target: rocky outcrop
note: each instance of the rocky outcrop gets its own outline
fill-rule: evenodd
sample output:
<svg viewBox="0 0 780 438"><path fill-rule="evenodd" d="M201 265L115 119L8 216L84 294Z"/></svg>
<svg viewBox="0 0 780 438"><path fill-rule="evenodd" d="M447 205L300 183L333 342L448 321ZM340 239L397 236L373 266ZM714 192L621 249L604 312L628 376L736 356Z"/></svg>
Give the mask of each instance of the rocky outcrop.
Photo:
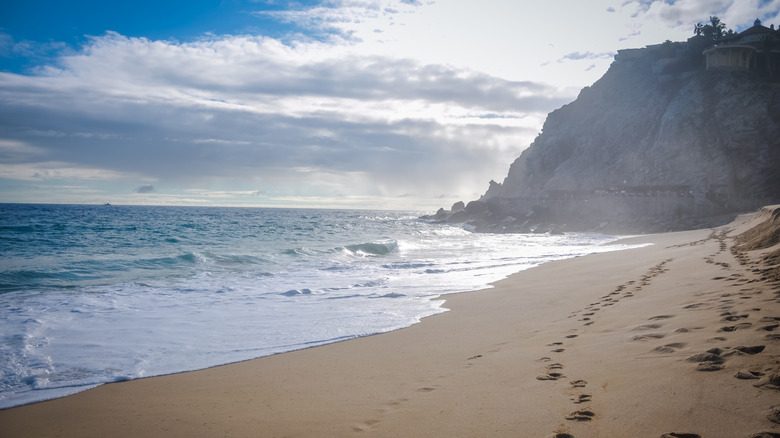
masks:
<svg viewBox="0 0 780 438"><path fill-rule="evenodd" d="M549 114L541 134L511 165L507 176L501 184L493 182L476 205L455 217L444 210L439 219L469 222L479 231L598 230L613 232L654 232L708 226L727 221L736 213L755 210L759 206L780 202L780 84L749 72L707 71L702 67L701 47L690 41L620 52L606 74L590 87L583 89L575 101Z"/></svg>

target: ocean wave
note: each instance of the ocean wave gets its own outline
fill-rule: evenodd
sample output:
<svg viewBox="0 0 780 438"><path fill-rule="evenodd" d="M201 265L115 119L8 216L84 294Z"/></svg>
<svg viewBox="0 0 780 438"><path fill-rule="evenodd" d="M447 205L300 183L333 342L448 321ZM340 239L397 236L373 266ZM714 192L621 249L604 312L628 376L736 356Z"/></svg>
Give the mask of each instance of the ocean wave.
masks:
<svg viewBox="0 0 780 438"><path fill-rule="evenodd" d="M401 270L412 269L419 269L425 267L434 266L437 264L430 262L395 262L381 265L382 268L389 269L397 269Z"/></svg>
<svg viewBox="0 0 780 438"><path fill-rule="evenodd" d="M402 215L398 216L394 215L362 215L358 218L361 220L368 221L382 222L386 222L405 221L418 220L420 214L414 214L412 215Z"/></svg>
<svg viewBox="0 0 780 438"><path fill-rule="evenodd" d="M352 256L363 257L369 257L382 256L398 252L399 249L397 240L387 239L389 240L381 240L377 241L353 244L325 249L316 249L309 247L300 247L284 250L282 254L293 256L315 256L339 253L345 253Z"/></svg>
<svg viewBox="0 0 780 438"><path fill-rule="evenodd" d="M198 253L188 252L176 256L138 259L130 261L129 264L130 264L137 268L146 269L153 269L169 267L177 267L183 264L188 265L192 265L196 264L203 259Z"/></svg>
<svg viewBox="0 0 780 438"><path fill-rule="evenodd" d="M389 279L385 277L386 278L380 278L375 280L371 280L364 282L352 284L352 288L369 288L378 287L384 285L388 283Z"/></svg>
<svg viewBox="0 0 780 438"><path fill-rule="evenodd" d="M378 256L387 255L398 251L398 243L394 240L389 240L385 241L372 242L350 245L346 246L345 249L354 255L363 256Z"/></svg>
<svg viewBox="0 0 780 438"><path fill-rule="evenodd" d="M296 256L310 256L318 254L320 251L305 247L300 247L296 248L288 249L281 252L285 255Z"/></svg>
<svg viewBox="0 0 780 438"><path fill-rule="evenodd" d="M331 297L327 297L324 299L329 300L337 300L348 299L361 298L365 295L357 294L353 294L351 295L335 296Z"/></svg>
<svg viewBox="0 0 780 438"><path fill-rule="evenodd" d="M290 290L286 292L279 294L281 295L290 297L297 296L306 295L310 295L313 293L311 289L305 288L299 290L297 289Z"/></svg>
<svg viewBox="0 0 780 438"><path fill-rule="evenodd" d="M382 295L374 297L372 298L398 298L407 297L408 295L402 293L392 292L394 293L389 293Z"/></svg>
<svg viewBox="0 0 780 438"><path fill-rule="evenodd" d="M263 259L252 255L230 254L226 255L210 252L187 252L175 256L146 259L142 259L133 261L136 266L143 267L175 267L183 264L188 265L203 265L236 266L257 265L266 261Z"/></svg>

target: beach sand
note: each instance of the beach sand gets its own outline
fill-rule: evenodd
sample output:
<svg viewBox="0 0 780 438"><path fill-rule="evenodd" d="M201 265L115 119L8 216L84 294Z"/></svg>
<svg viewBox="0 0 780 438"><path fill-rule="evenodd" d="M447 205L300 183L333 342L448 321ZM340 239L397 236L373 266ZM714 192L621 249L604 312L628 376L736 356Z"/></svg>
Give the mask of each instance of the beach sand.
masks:
<svg viewBox="0 0 780 438"><path fill-rule="evenodd" d="M780 252L780 205L737 218L732 224L720 228L630 238L627 243L654 243L650 246L553 262L516 274L487 290L446 296L448 312L399 331L193 372L109 384L65 398L0 411L0 437L217 437L662 437L743 437L780 435L780 286L777 265Z"/></svg>

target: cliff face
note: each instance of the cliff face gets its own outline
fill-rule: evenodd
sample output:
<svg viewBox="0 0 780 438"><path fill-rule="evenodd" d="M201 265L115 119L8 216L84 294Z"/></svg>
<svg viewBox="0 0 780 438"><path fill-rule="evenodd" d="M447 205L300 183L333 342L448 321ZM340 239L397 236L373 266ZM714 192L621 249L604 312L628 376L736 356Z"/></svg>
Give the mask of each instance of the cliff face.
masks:
<svg viewBox="0 0 780 438"><path fill-rule="evenodd" d="M479 201L471 203L471 215L461 216L484 231L526 231L540 227L567 230L660 231L710 225L733 214L780 201L780 83L772 82L753 73L728 71L705 71L701 66L700 49L692 50L689 43L666 43L659 46L620 53L606 74L592 86L584 89L575 101L549 114L542 132L511 166L502 184L493 183Z"/></svg>

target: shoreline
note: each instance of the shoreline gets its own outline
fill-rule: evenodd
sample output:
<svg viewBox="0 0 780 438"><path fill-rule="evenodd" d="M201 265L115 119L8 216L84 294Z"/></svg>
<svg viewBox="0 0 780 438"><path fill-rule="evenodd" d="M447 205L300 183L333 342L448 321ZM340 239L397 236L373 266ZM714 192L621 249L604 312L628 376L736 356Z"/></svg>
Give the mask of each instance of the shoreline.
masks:
<svg viewBox="0 0 780 438"><path fill-rule="evenodd" d="M346 297L344 311L358 317L355 324L349 320L337 330L323 332L316 327L321 320L326 326L336 326L310 309L307 324L313 329L308 330L300 323L302 337L279 324L262 323L277 314L291 321L300 320L294 309L280 308L273 304L260 306L265 308L275 308L273 312L266 312L246 301L243 306L234 307L240 317L245 309L245 318L241 324L224 318L231 314L223 310L220 318L197 318L189 324L190 331L198 331L198 327L214 327L217 333L232 332L232 336L224 336L220 344L212 343L212 349L221 351L221 354L211 354L210 358L203 360L211 351L207 348L199 348L198 339L175 339L179 325L167 321L181 320L181 315L187 312L189 301L179 301L174 308L171 303L164 303L173 308L157 318L147 318L155 314L156 309L133 305L133 311L128 314L145 315L147 320L156 319L159 323L148 327L161 334L172 329L174 339L180 341L167 348L165 342L156 343L156 349L146 348L144 340L133 333L145 331L147 324L134 324L128 318L116 317L117 325L135 326L116 338L116 342L105 342L107 348L95 350L87 356L78 342L72 342L71 348L52 356L22 347L11 352L9 366L18 362L23 368L32 361L28 358L41 357L44 364L56 359L54 367L20 369L28 376L20 381L11 368L7 377L7 393L0 397L0 410L62 398L106 384L200 370L401 329L420 322L423 319L450 310L442 307L447 295L492 288L492 284L515 273L555 259L573 258L592 253L628 248L610 245L618 236L600 235L597 233L570 233L569 235L514 235L509 240L495 239L485 234L468 233L455 227L455 235L466 233L469 236L451 246L447 255L435 254L432 259L420 259L418 254L408 254L397 246L414 240L405 238L408 236L396 236L398 239L359 239L369 243L351 244L343 247L333 242L337 252L348 251L357 261L363 258L363 254L352 254L365 248L369 259L381 264L382 271L390 269L388 276L383 271L376 274L385 276L377 280L337 283L320 289L303 272L304 284L313 288L300 290L285 287L296 282L295 275L288 276L288 282L281 284L270 294L283 296L300 308L312 307L310 298L323 297L329 301ZM100 334L93 338L98 346L113 333L109 324L104 335L102 330L94 330L96 325L87 317L87 323L62 324L66 332L75 329L75 339L92 337L91 332ZM64 305L44 306L38 303L35 306L67 309L61 320L69 321L68 307L94 309L92 303L70 303L65 292ZM394 260L399 255L405 260L398 265L384 257L374 258L371 251L386 244ZM355 307L361 303L349 303L352 297L368 297L377 303L385 302L385 305L368 305L364 312ZM19 320L25 323L35 321L45 328L48 320L58 320L50 315L39 316L31 312L28 318ZM51 345L64 338L58 330L49 330L49 334L35 333L35 337L48 341L50 336L54 336ZM9 315L9 328L25 334L25 327L15 327L12 309ZM292 334L290 342L274 342L274 335ZM438 226L422 223L423 231L438 234ZM201 304L194 308L197 313L210 314L210 306ZM252 339L235 334L256 332L260 328L260 338ZM400 307L395 304L411 296L415 304ZM417 281L411 282L403 275L416 270ZM124 284L111 284L106 295L111 296L112 290L124 288ZM476 244L463 251L456 249L476 238ZM155 356L155 351L170 351L169 358ZM195 251L184 251L184 256L198 258L201 256ZM146 365L139 366L140 358L150 357L148 369ZM394 218L412 224L418 220L408 221L408 217L398 216ZM32 337L22 344L39 345ZM71 354L85 359L74 363ZM77 382L68 382L70 376L80 377ZM240 340L240 345L230 349L234 340ZM77 311L77 314L90 315L90 311ZM366 295L365 290L373 289L374 294ZM337 266L344 262L336 255ZM255 294L250 299L266 299ZM450 235L443 238L445 248ZM230 277L245 277L231 272ZM438 279L431 282L429 273ZM270 342L266 341L267 333L271 333ZM104 349L108 360L101 358ZM358 288L354 296L349 289ZM324 311L331 316L332 307ZM377 319L385 324L372 324ZM482 252L490 248L490 256ZM14 301L16 290L9 297ZM207 254L209 261L217 259ZM122 309L121 302L113 306ZM260 322L259 328L251 324ZM82 346L89 348L89 341ZM259 290L274 290L268 287ZM296 268L288 272L299 272ZM135 295L135 291L124 296ZM298 252L298 249L284 251Z"/></svg>
<svg viewBox="0 0 780 438"><path fill-rule="evenodd" d="M761 278L760 263L765 250L739 251L733 238L780 211L776 205L768 212L739 216L732 224L718 228L627 238L620 243L655 243L649 246L550 262L517 273L487 289L446 295L444 307L451 309L403 329L201 370L108 384L59 399L0 410L0 428L5 436L374 436L619 436L626 435L657 437L667 433L688 433L703 436L750 436L762 432L780 433L780 403L773 376L780 374L779 284Z"/></svg>

